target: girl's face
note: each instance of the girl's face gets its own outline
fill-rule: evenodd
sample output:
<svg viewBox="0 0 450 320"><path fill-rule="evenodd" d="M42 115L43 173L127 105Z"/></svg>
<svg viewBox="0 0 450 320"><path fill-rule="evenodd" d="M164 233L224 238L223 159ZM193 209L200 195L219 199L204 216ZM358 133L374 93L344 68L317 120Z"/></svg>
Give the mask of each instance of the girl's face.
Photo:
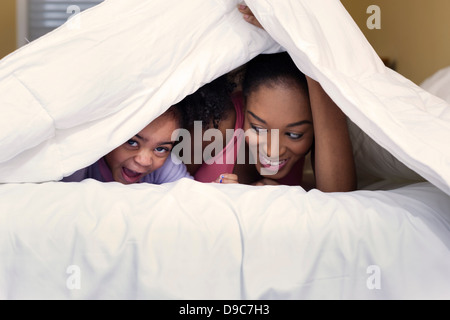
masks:
<svg viewBox="0 0 450 320"><path fill-rule="evenodd" d="M160 168L164 163L170 154L174 144L171 136L174 130L179 128L178 122L172 114L164 113L153 121L131 139L106 155L105 160L111 170L114 180L126 184L136 183L146 175Z"/></svg>
<svg viewBox="0 0 450 320"><path fill-rule="evenodd" d="M244 128L246 132L246 141L256 162L256 169L263 176L273 179L280 179L286 176L296 162L307 154L312 145L314 135L312 117L309 100L297 86L276 84L271 86L263 85L247 97ZM272 132L278 130L278 139L272 137Z"/></svg>

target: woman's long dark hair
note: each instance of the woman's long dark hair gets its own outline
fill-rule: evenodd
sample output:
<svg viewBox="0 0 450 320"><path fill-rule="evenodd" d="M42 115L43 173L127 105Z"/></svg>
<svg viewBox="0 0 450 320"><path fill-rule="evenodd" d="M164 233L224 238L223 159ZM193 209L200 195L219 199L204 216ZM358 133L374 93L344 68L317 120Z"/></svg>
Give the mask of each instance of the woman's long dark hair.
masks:
<svg viewBox="0 0 450 320"><path fill-rule="evenodd" d="M244 97L248 97L253 92L259 89L263 85L267 86L280 85L284 85L289 86L295 83L303 90L305 94L308 94L306 77L297 67L292 59L287 52L280 52L282 53L268 54L260 54L247 63L245 75L243 81L242 88Z"/></svg>

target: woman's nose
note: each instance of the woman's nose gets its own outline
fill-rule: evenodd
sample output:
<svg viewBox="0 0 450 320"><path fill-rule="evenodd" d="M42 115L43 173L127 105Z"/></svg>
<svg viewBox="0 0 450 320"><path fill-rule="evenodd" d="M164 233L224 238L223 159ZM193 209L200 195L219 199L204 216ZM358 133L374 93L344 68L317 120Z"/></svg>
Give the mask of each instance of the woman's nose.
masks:
<svg viewBox="0 0 450 320"><path fill-rule="evenodd" d="M279 136L278 132L272 130L268 136L267 139L267 143L264 144L263 149L268 158L278 158L282 152L283 147L280 143Z"/></svg>

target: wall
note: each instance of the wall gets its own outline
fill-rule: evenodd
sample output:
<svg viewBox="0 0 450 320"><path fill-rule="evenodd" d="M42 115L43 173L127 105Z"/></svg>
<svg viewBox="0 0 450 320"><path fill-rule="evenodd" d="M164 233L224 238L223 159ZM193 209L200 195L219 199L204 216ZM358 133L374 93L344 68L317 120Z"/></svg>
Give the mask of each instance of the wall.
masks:
<svg viewBox="0 0 450 320"><path fill-rule="evenodd" d="M3 57L16 49L16 0L1 0L0 3L0 58L4 58Z"/></svg>
<svg viewBox="0 0 450 320"><path fill-rule="evenodd" d="M438 70L450 65L450 0L340 0L351 15L375 50L382 57L387 57L396 61L396 71L418 84ZM381 29L374 29L370 30L367 26L367 20L372 14L366 12L369 5L376 5L380 7Z"/></svg>

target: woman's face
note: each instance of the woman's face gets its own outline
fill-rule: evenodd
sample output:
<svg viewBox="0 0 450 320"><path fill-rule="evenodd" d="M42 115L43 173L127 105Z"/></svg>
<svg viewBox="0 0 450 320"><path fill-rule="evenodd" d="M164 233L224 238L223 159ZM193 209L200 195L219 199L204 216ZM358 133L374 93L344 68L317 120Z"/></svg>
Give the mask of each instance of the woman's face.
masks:
<svg viewBox="0 0 450 320"><path fill-rule="evenodd" d="M313 128L312 116L308 97L295 85L287 85L277 84L272 86L264 85L260 86L256 91L251 92L246 101L246 105L244 129L246 133L246 141L256 162L256 169L262 176L273 179L280 179L286 176L297 161L306 155L312 146L314 133ZM278 128L278 138L274 135Z"/></svg>
<svg viewBox="0 0 450 320"><path fill-rule="evenodd" d="M138 182L146 175L162 167L164 163L170 154L174 144L172 137L173 131L179 128L178 123L172 114L165 113L153 121L131 139L106 155L105 160L111 170L114 180L126 184L130 184Z"/></svg>

